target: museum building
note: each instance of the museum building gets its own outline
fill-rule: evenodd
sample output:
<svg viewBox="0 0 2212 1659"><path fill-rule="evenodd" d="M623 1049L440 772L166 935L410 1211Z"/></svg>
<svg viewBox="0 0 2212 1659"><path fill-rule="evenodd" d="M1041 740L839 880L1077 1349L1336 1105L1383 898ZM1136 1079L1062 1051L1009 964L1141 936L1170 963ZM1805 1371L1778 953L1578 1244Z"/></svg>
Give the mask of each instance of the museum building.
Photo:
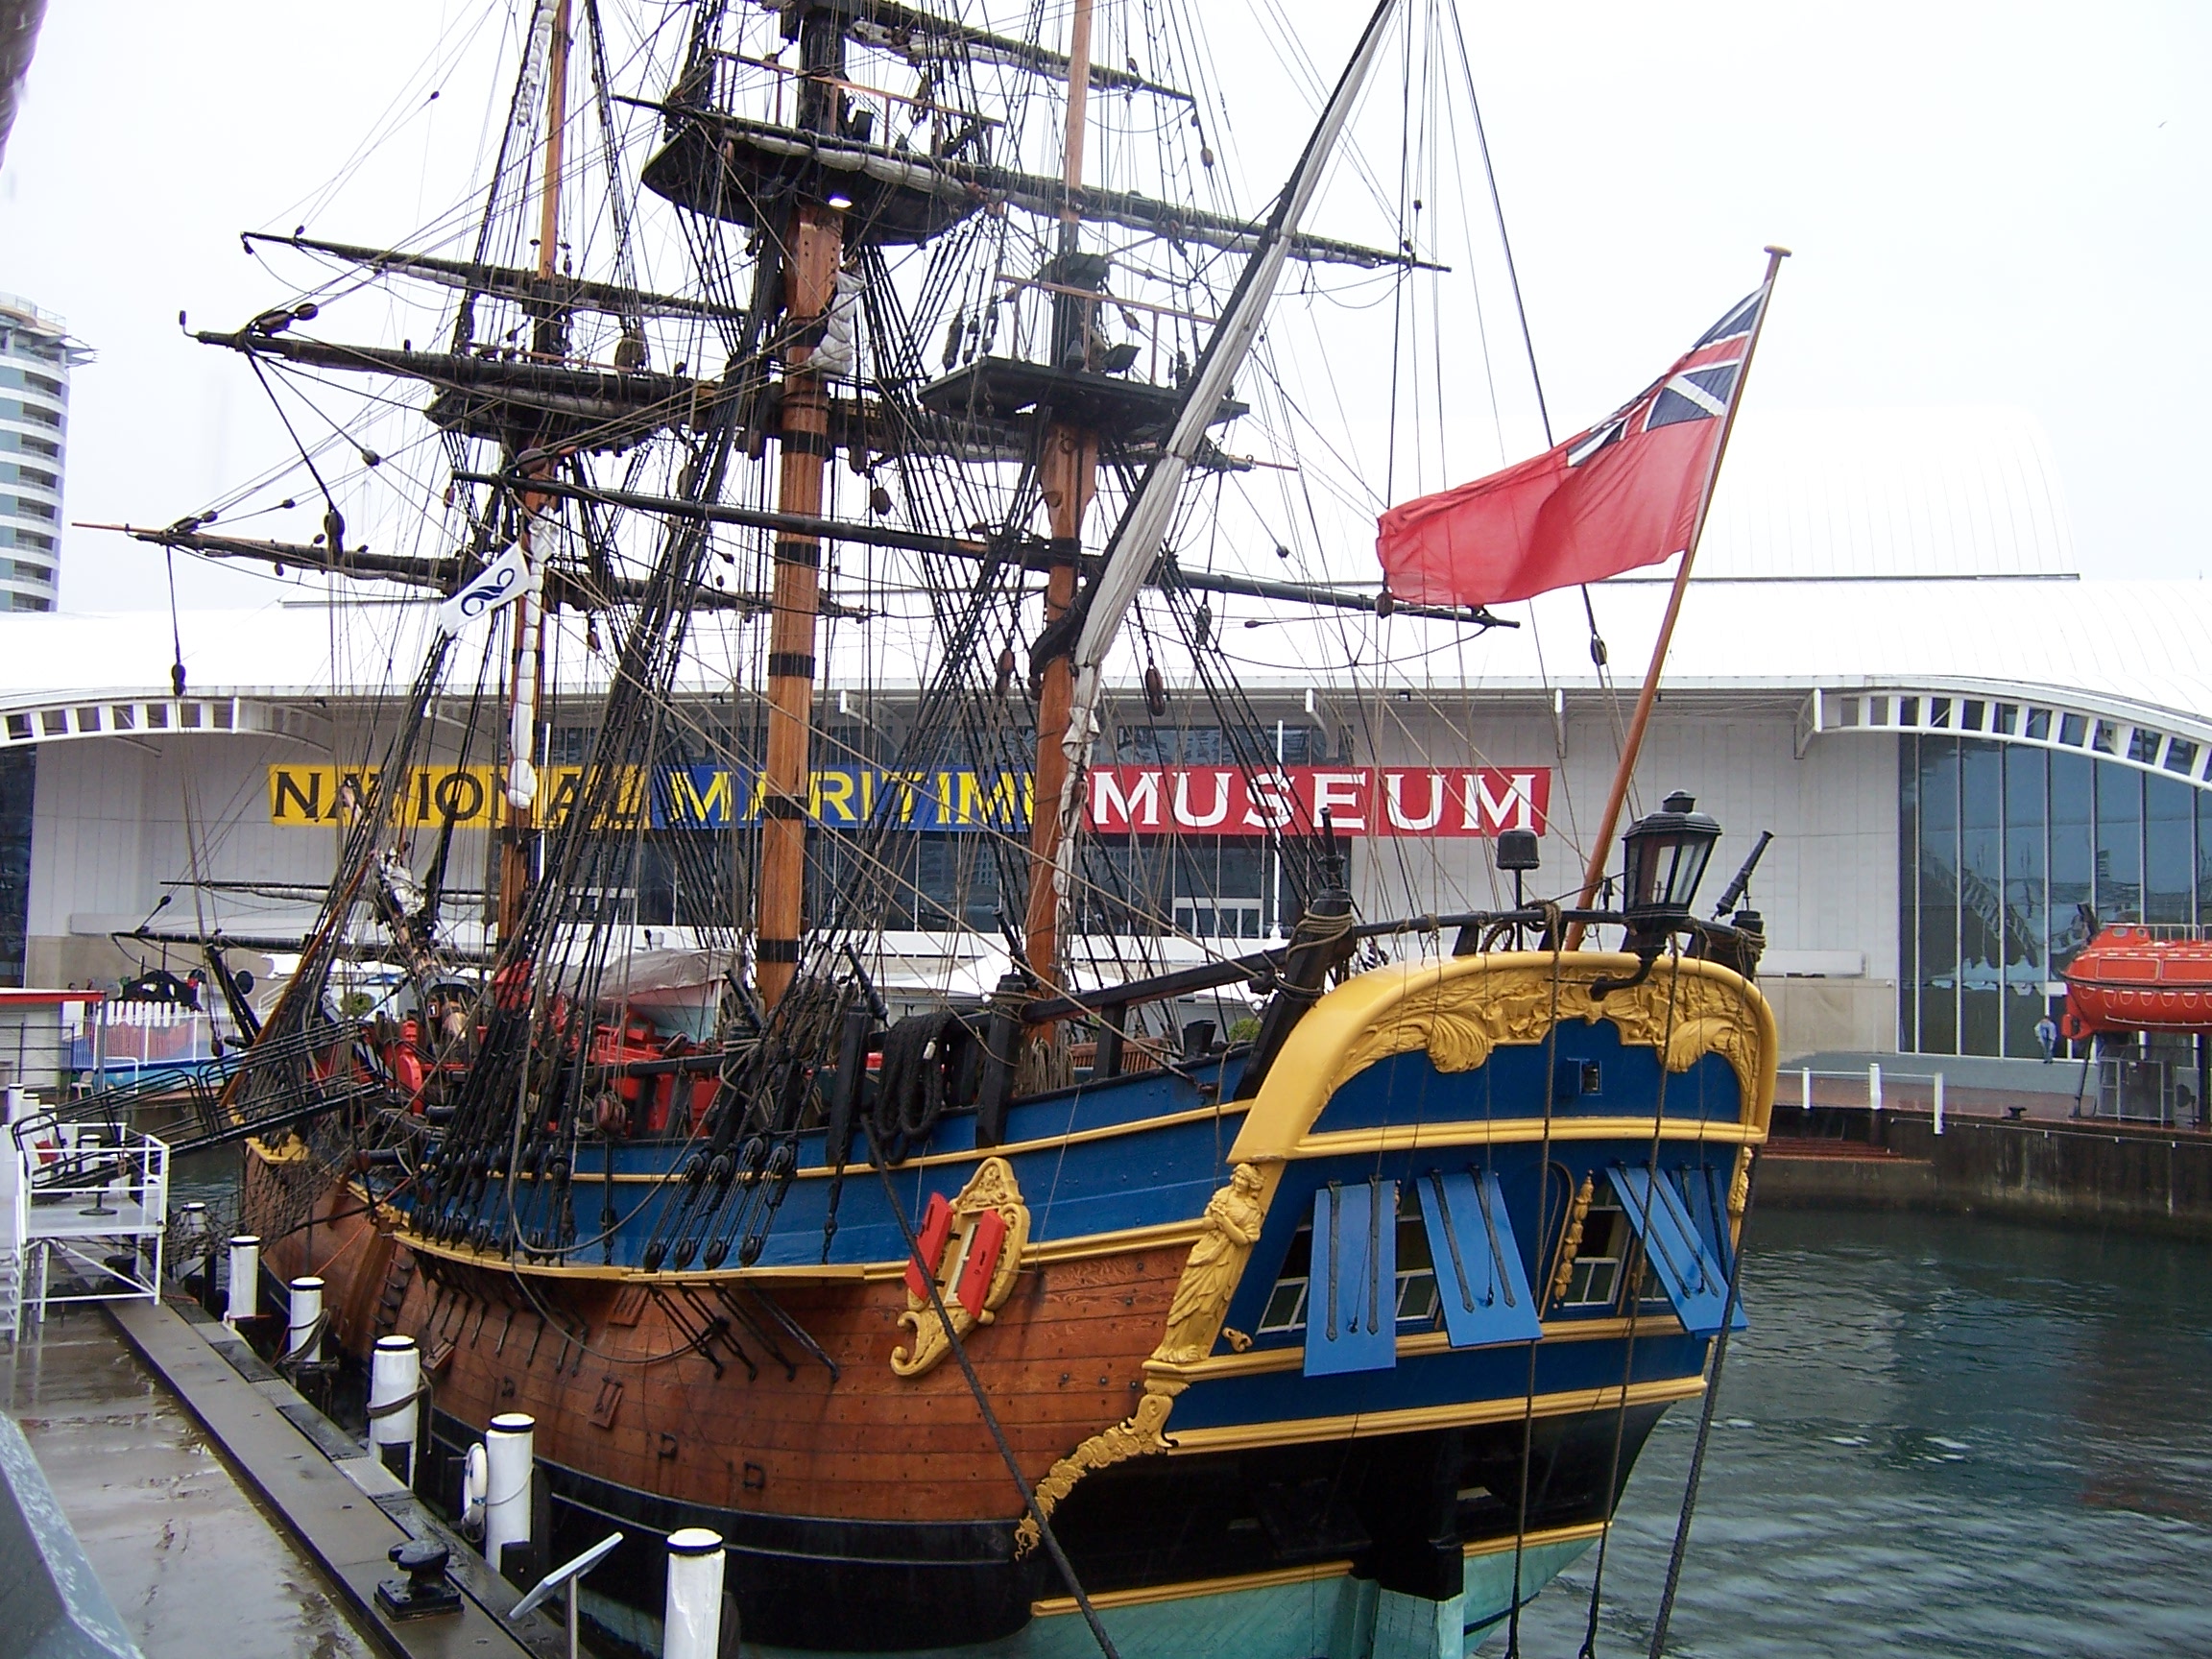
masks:
<svg viewBox="0 0 2212 1659"><path fill-rule="evenodd" d="M1770 940L1763 970L1790 1055L1824 1051L2036 1056L2035 1025L2062 992L2059 974L2097 921L2212 925L2212 687L2201 665L2212 590L2197 581L2107 581L2080 568L2046 447L2030 421L2001 410L1747 418L1677 632L1631 805L1685 789L1724 827L1712 889L1767 830L1774 835L1750 885ZM1071 958L1081 975L1086 937L1130 941L1163 966L1253 949L1291 919L1262 831L1270 804L1238 762L1254 730L1282 787L1327 805L1349 841L1356 902L1369 917L1444 913L1509 902L1513 880L1494 867L1498 829L1534 828L1543 853L1529 894L1573 893L1669 590L1666 568L1593 589L1603 672L1577 592L1501 610L1521 626L1479 634L1406 617L1296 618L1260 601L1220 603L1215 624L1247 702L1248 734L1233 734L1166 650L1167 715L1146 714L1135 661L1093 779L1092 822L1113 878L1078 909ZM170 687L171 618L164 613L0 614L0 978L48 985L116 979L169 940L217 928L280 969L331 873L344 776L373 754L429 625L427 605L334 610L320 589L274 582L261 611L180 615L187 693ZM698 873L743 861L747 783L725 760L757 712L726 667L756 649L748 621L700 616L683 690L700 741L675 805L644 826L637 885L595 900L651 945L683 943L714 918ZM884 950L915 987L986 991L1005 968L1006 847L1019 836L1026 780L949 766ZM840 627L822 655L813 856L818 902L838 884L843 834L893 761L916 700L925 621ZM454 870L484 871L493 794L482 757L445 750L422 770L419 823L453 826ZM553 775L581 759L598 662L578 640L554 652L545 760Z"/></svg>

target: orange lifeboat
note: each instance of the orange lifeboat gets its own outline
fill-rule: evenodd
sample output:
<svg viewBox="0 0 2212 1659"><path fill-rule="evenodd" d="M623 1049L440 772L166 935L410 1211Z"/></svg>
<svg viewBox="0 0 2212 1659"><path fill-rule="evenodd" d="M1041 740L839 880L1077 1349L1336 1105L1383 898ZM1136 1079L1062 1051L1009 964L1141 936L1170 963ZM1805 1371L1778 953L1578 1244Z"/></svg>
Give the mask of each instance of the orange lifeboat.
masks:
<svg viewBox="0 0 2212 1659"><path fill-rule="evenodd" d="M2136 925L2114 925L2100 931L2063 973L2069 989L2060 1026L2063 1036L2075 1041L2106 1032L2167 1031L2212 1031L2212 939L2158 936L2185 931Z"/></svg>

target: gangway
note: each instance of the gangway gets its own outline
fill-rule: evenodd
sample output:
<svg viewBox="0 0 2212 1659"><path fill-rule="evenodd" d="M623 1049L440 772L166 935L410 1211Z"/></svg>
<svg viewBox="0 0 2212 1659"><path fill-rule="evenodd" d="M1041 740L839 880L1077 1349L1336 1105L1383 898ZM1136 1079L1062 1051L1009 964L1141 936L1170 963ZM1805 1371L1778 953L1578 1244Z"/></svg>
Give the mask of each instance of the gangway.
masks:
<svg viewBox="0 0 2212 1659"><path fill-rule="evenodd" d="M388 1082L372 1065L350 1028L331 1027L256 1043L207 1062L77 1095L57 1110L57 1117L84 1125L159 1121L174 1154L180 1156L289 1127L324 1112L362 1103L400 1103Z"/></svg>

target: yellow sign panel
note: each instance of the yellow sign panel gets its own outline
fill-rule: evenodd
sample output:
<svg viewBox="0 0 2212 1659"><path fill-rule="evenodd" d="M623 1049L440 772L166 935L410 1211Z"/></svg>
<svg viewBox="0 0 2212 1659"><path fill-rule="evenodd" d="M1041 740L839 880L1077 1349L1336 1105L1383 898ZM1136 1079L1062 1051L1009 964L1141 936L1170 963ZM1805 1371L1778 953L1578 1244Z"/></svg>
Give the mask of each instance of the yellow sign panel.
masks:
<svg viewBox="0 0 2212 1659"><path fill-rule="evenodd" d="M490 828L498 821L503 804L499 767L413 767L395 818L401 827ZM268 769L270 823L283 827L341 826L365 803L379 775L374 769L273 763ZM586 768L568 766L540 768L540 823L551 825L563 822L583 788ZM640 803L643 769L625 768L614 808L606 815L612 827L634 815Z"/></svg>
<svg viewBox="0 0 2212 1659"><path fill-rule="evenodd" d="M808 818L825 829L851 830L879 821L938 831L1025 832L1033 806L1031 779L1026 773L952 770L900 772L852 766L816 769L809 779ZM651 830L725 830L756 827L761 820L766 780L752 769L693 765L618 768L614 803L603 813L606 828L637 827L641 814ZM494 766L412 768L394 817L402 827L491 828L502 814L501 772ZM323 765L272 764L267 770L271 824L307 828L342 826L366 803L378 775L374 770ZM560 824L584 789L585 767L541 768L540 824Z"/></svg>

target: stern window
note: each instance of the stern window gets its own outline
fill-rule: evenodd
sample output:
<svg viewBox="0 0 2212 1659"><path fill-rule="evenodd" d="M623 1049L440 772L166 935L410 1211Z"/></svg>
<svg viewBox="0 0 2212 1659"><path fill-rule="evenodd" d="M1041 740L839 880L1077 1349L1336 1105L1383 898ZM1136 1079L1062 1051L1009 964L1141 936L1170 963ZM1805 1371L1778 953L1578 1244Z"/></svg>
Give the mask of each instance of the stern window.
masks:
<svg viewBox="0 0 2212 1659"><path fill-rule="evenodd" d="M1610 1181L1600 1176L1583 1222L1580 1243L1558 1303L1563 1308L1612 1308L1618 1300L1623 1267L1633 1253L1633 1236L1629 1219Z"/></svg>
<svg viewBox="0 0 2212 1659"><path fill-rule="evenodd" d="M1396 1223L1397 1321L1424 1329L1434 1325L1440 1305L1427 1233L1412 1182L1400 1182ZM1312 1254L1311 1222L1301 1223L1286 1253L1285 1262L1258 1324L1258 1334L1292 1334L1304 1330Z"/></svg>

